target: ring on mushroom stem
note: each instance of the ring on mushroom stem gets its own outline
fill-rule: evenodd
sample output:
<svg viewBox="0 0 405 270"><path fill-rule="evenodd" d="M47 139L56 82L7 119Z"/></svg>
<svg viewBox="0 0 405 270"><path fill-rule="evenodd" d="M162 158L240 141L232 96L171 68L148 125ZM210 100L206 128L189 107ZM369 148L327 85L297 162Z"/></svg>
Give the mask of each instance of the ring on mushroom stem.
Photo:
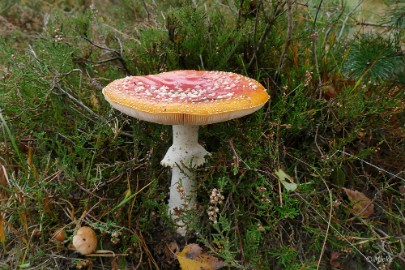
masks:
<svg viewBox="0 0 405 270"><path fill-rule="evenodd" d="M269 99L266 89L258 82L250 78L230 72L212 71L179 70L152 75L140 76L132 76L116 80L107 85L103 90L104 97L114 108L128 115L138 119L173 126L173 143L161 162L162 166L168 166L172 168L172 180L170 188L169 211L172 215L177 210L194 208L196 196L195 183L196 176L193 169L205 164L205 157L210 154L198 143L198 126L222 122L245 116L259 110ZM184 236L188 228L181 221L177 221L178 228L177 232ZM180 185L182 192L178 192Z"/></svg>

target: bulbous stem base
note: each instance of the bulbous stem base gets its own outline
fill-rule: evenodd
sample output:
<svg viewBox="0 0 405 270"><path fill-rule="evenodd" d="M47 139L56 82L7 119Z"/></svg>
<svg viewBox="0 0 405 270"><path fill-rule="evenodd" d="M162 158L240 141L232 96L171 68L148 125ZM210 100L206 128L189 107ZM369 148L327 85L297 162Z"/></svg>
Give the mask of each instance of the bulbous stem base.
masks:
<svg viewBox="0 0 405 270"><path fill-rule="evenodd" d="M199 126L183 125L173 125L173 143L172 145L161 162L162 165L172 167L172 177L170 189L169 208L169 212L172 216L174 220L178 220L184 210L195 208L196 197L197 193L195 189L196 187L196 175L193 169L205 163L205 157L210 154L198 143L198 130ZM177 231L184 236L187 231L187 226L181 221L176 221L176 223L179 227Z"/></svg>

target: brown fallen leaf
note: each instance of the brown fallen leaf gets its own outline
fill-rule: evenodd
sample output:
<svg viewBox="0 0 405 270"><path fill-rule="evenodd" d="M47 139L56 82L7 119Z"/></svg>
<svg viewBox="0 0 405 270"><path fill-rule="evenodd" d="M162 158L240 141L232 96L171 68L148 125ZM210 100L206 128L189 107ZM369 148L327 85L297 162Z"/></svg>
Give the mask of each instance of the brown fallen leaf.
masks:
<svg viewBox="0 0 405 270"><path fill-rule="evenodd" d="M405 195L405 184L404 184L399 187L399 191L401 195Z"/></svg>
<svg viewBox="0 0 405 270"><path fill-rule="evenodd" d="M6 233L3 221L3 215L4 214L0 213L0 243L2 244L3 250L5 247Z"/></svg>
<svg viewBox="0 0 405 270"><path fill-rule="evenodd" d="M365 195L361 192L354 190L343 188L343 189L347 195L351 203L351 209L350 211L353 215L364 218L370 217L374 212L374 203Z"/></svg>
<svg viewBox="0 0 405 270"><path fill-rule="evenodd" d="M330 265L332 269L336 269L341 267L341 265L338 259L339 259L339 258L341 254L339 252L333 251L332 251L330 255Z"/></svg>
<svg viewBox="0 0 405 270"><path fill-rule="evenodd" d="M6 194L5 189L7 185L6 171L4 165L3 166L0 162L0 201L1 203L2 199L6 197ZM6 235L6 234L3 217L3 213L0 213L0 242L4 250L5 247Z"/></svg>
<svg viewBox="0 0 405 270"><path fill-rule="evenodd" d="M5 166L0 163L0 199L4 198L6 193L5 190L5 189L7 186L7 177L6 170Z"/></svg>
<svg viewBox="0 0 405 270"><path fill-rule="evenodd" d="M181 252L176 255L179 262L182 270L215 270L225 266L225 263L217 258L204 252L201 247L197 244L190 244L184 247Z"/></svg>

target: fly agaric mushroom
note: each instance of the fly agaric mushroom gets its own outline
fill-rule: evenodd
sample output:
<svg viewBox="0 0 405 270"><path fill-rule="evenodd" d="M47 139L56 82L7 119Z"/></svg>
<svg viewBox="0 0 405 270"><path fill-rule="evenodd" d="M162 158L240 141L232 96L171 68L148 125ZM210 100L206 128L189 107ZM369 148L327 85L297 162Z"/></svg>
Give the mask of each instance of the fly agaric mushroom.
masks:
<svg viewBox="0 0 405 270"><path fill-rule="evenodd" d="M96 250L97 244L97 238L95 233L93 229L89 227L85 226L83 226L78 229L76 233L73 237L73 242L72 240L73 245L77 252L78 252L83 255L87 255L92 253Z"/></svg>
<svg viewBox="0 0 405 270"><path fill-rule="evenodd" d="M195 174L193 169L202 165L205 161L205 157L210 154L198 143L198 130L199 126L225 121L245 116L259 110L269 99L266 89L258 82L250 78L230 72L185 70L178 70L154 75L138 76L132 76L116 80L107 85L103 90L104 97L114 108L128 115L138 119L168 125L173 125L173 143L160 164L172 167L172 180L170 188L169 211L172 214L184 209L189 209L195 207L196 193ZM180 228L176 231L185 236L186 229L181 221L176 223Z"/></svg>

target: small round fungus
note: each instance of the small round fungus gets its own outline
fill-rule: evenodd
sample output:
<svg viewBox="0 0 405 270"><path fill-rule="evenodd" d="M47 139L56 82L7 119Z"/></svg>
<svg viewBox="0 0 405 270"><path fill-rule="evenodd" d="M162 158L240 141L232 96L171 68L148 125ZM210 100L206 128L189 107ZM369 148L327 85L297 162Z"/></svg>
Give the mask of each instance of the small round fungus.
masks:
<svg viewBox="0 0 405 270"><path fill-rule="evenodd" d="M54 234L52 236L52 240L56 242L60 242L58 243L65 241L67 236L66 233L65 229L64 228L60 228L56 230L55 230Z"/></svg>
<svg viewBox="0 0 405 270"><path fill-rule="evenodd" d="M83 255L87 255L92 253L96 251L97 243L97 238L95 233L93 229L89 227L85 226L84 226L80 228L79 228L76 233L73 237L73 242L72 240L73 245L77 252L78 252Z"/></svg>

